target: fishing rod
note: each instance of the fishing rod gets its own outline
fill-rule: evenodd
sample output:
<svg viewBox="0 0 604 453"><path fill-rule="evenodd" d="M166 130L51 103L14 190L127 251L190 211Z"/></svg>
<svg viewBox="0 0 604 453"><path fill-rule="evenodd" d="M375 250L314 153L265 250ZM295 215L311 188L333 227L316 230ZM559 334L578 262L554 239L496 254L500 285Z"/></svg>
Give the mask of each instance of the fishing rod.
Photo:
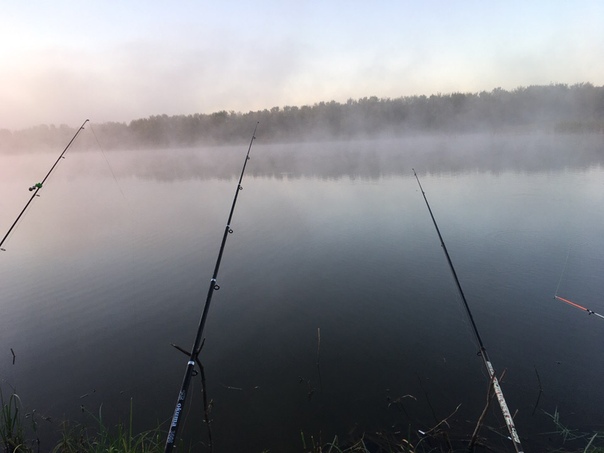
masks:
<svg viewBox="0 0 604 453"><path fill-rule="evenodd" d="M554 298L566 303L574 307L586 311L590 315L595 315L601 318L604 318L604 316L593 311L574 302L564 298L558 296L558 291L560 287L561 282L564 275L570 254L570 246L568 251L564 266L558 282L554 296Z"/></svg>
<svg viewBox="0 0 604 453"><path fill-rule="evenodd" d="M509 409L506 402L500 385L475 322L451 259L432 211L424 191L417 174L413 168L413 171L419 186L434 225L451 271L469 319L475 336L480 347L479 354L482 358L488 373L507 427L516 452L523 453L523 449Z"/></svg>
<svg viewBox="0 0 604 453"><path fill-rule="evenodd" d="M239 192L243 189L241 184L245 171L251 148L254 141L256 132L259 122L255 125L241 172L224 232L220 248L213 273L209 286L205 303L198 327L194 343L189 355L184 377L175 408L168 434L165 446L165 453L171 452L174 446L179 425L181 412L183 410L191 379L194 374L194 367L201 349L203 332L214 291L220 290L220 286L217 283L217 277L225 246L228 234L234 233L230 226Z"/></svg>
<svg viewBox="0 0 604 453"><path fill-rule="evenodd" d="M48 172L41 182L39 182L29 187L29 192L33 191L33 194L7 232L3 238L0 242L0 250L4 251L6 250L1 248L7 238L20 219L36 196L39 196L38 193L43 186L47 179L53 171L61 159L63 159L65 153L69 148L80 132L84 129L84 125L90 120L86 119L69 142L63 151Z"/></svg>
<svg viewBox="0 0 604 453"><path fill-rule="evenodd" d="M556 295L553 297L574 307L585 311L590 315L596 315L597 317L604 318L604 316L578 304L574 302Z"/></svg>

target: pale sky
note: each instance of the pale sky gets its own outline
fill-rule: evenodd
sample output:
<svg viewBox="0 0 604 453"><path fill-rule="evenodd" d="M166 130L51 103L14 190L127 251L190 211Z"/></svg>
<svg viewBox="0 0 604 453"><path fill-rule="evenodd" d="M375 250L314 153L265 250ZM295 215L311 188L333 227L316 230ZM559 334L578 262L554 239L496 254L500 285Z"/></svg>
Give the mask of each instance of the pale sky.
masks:
<svg viewBox="0 0 604 453"><path fill-rule="evenodd" d="M208 113L221 110L245 112L278 106L312 104L316 102L373 96L393 98L419 94L489 91L497 87L508 89L537 84L589 82L604 86L604 0L503 0L422 0L380 1L280 0L233 1L157 0L123 1L0 0L0 128L19 129L39 124L66 124L76 127L87 117L96 123L111 121L125 122L150 115Z"/></svg>

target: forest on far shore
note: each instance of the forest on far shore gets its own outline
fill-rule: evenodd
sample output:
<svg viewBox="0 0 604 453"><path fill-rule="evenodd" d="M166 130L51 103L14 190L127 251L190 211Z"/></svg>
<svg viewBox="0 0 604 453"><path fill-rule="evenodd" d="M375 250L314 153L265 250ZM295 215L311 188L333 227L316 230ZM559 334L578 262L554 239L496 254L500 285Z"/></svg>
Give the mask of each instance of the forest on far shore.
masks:
<svg viewBox="0 0 604 453"><path fill-rule="evenodd" d="M489 92L442 94L388 98L367 97L342 103L333 101L317 103L313 105L276 107L246 113L221 111L209 114L175 115L156 115L123 123L117 122L97 123L91 118L93 133L79 138L83 147L100 146L105 149L159 148L225 144L249 141L256 122L261 122L260 136L263 142L276 143L363 139L424 134L513 133L541 132L552 133L604 133L604 88L586 82L574 85L558 84L522 87L509 91L497 88ZM31 128L15 131L0 128L0 150L5 151L64 147L78 128L65 125L40 125Z"/></svg>

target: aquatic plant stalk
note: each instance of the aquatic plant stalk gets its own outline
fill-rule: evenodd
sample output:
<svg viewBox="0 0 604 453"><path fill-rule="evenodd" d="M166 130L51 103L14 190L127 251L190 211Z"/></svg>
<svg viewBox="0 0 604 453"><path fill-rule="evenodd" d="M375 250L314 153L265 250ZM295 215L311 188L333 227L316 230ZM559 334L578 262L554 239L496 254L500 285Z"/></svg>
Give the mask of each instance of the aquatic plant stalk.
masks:
<svg viewBox="0 0 604 453"><path fill-rule="evenodd" d="M472 328L480 348L479 354L482 358L488 373L503 416L516 452L522 453L523 449L521 444L520 439L514 424L513 419L506 402L500 385L486 350L462 288L451 259L432 211L422 186L414 169L413 171L431 217L448 263L453 276L466 312L470 321Z"/></svg>
<svg viewBox="0 0 604 453"><path fill-rule="evenodd" d="M214 270L208 289L205 303L198 327L194 343L189 356L181 388L179 392L174 412L168 434L165 446L165 453L171 452L174 447L181 417L195 365L201 348L203 332L214 291L219 290L219 286L217 280L219 270L228 235L234 231L230 227L239 192L242 188L241 183L244 175L252 145L254 141L257 128L259 123L257 123L251 138L239 179L231 207Z"/></svg>
<svg viewBox="0 0 604 453"><path fill-rule="evenodd" d="M38 194L39 191L43 186L47 179L53 171L66 152L72 144L80 132L84 129L84 125L90 120L86 119L69 142L63 151L48 172L41 182L36 183L29 188L30 191L34 191L32 195L3 238L0 242L0 250L5 250L1 248L7 238L29 206L33 200Z"/></svg>

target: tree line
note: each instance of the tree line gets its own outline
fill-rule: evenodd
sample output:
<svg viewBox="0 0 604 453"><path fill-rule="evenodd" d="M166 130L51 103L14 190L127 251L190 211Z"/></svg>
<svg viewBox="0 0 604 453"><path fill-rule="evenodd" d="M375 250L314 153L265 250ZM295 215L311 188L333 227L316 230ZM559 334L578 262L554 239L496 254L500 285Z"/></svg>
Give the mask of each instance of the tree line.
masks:
<svg viewBox="0 0 604 453"><path fill-rule="evenodd" d="M574 85L558 84L522 87L509 91L498 88L488 92L440 94L389 98L366 97L341 103L334 101L317 103L313 105L276 107L247 113L221 111L209 114L175 115L157 115L133 120L129 123L110 122L92 125L94 133L81 137L85 147L99 146L96 141L105 149L184 147L244 142L249 140L256 122L261 122L262 141L277 143L406 136L413 134L440 133L450 134L486 132L497 133L538 131L556 133L604 133L604 88L586 82ZM41 125L16 132L0 128L0 150L37 149L64 145L75 132L75 128L64 125Z"/></svg>

